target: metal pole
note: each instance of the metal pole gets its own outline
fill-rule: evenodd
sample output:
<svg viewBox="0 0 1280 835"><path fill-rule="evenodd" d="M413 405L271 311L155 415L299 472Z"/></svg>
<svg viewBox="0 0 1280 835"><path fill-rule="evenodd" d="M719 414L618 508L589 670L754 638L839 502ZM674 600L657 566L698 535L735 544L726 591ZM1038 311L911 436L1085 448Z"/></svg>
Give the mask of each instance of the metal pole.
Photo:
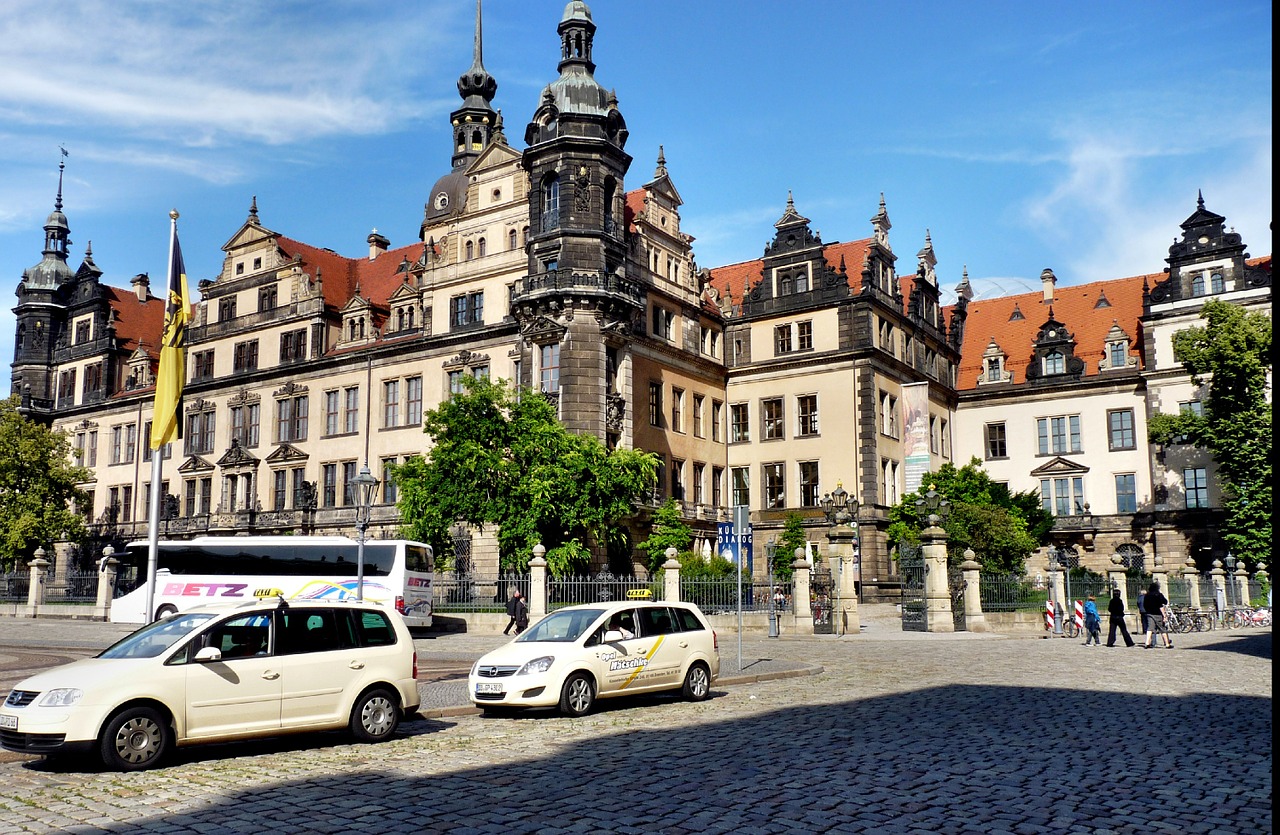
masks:
<svg viewBox="0 0 1280 835"><path fill-rule="evenodd" d="M360 518L357 525L358 535L357 568L357 600L363 602L364 562L364 555L367 524L367 519ZM357 514L364 514L363 508L357 508Z"/></svg>
<svg viewBox="0 0 1280 835"><path fill-rule="evenodd" d="M150 524L146 589L146 610L144 614L145 622L151 622L154 615L154 602L158 561L158 529L163 451L162 447L153 451L149 520ZM169 214L171 221L171 231L169 242L168 272L173 273L173 250L176 237L176 222L179 215L176 210L171 210ZM166 299L169 287L173 282L173 276L168 274L166 286ZM141 421L138 440L141 441ZM180 381L180 386L186 381Z"/></svg>

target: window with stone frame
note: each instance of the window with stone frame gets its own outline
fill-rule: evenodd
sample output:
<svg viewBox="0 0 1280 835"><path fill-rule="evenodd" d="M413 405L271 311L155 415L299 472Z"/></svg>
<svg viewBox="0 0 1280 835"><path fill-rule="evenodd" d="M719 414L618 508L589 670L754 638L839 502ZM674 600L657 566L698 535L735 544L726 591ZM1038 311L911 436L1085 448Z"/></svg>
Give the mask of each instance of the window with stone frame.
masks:
<svg viewBox="0 0 1280 835"><path fill-rule="evenodd" d="M984 428L985 436L985 456L987 460L1008 458L1008 452L1006 424L1002 422L987 423Z"/></svg>
<svg viewBox="0 0 1280 835"><path fill-rule="evenodd" d="M278 306L278 290L276 284L270 284L259 289L258 296L258 308L259 312L263 312L271 310Z"/></svg>
<svg viewBox="0 0 1280 835"><path fill-rule="evenodd" d="M749 404L744 403L730 405L730 431L729 440L731 444L750 441L749 422Z"/></svg>
<svg viewBox="0 0 1280 835"><path fill-rule="evenodd" d="M692 467L692 481L693 489L692 501L696 504L700 505L705 503L704 480L705 468L705 464L699 462L695 462Z"/></svg>
<svg viewBox="0 0 1280 835"><path fill-rule="evenodd" d="M711 411L711 439L715 442L720 442L722 437L723 403L717 400L713 400Z"/></svg>
<svg viewBox="0 0 1280 835"><path fill-rule="evenodd" d="M695 437L701 438L705 436L704 427L704 403L705 399L703 395L694 394L693 399L692 430Z"/></svg>
<svg viewBox="0 0 1280 835"><path fill-rule="evenodd" d="M818 415L818 398L816 394L808 394L797 396L797 437L815 436L819 434Z"/></svg>
<svg viewBox="0 0 1280 835"><path fill-rule="evenodd" d="M1209 489L1207 473L1207 469L1203 467L1190 467L1183 469L1183 483L1187 510L1209 508Z"/></svg>
<svg viewBox="0 0 1280 835"><path fill-rule="evenodd" d="M713 467L711 479L711 505L716 508L723 506L723 468L719 467Z"/></svg>
<svg viewBox="0 0 1280 835"><path fill-rule="evenodd" d="M307 437L308 415L308 397L303 395L285 397L277 399L276 443L289 443L305 441Z"/></svg>
<svg viewBox="0 0 1280 835"><path fill-rule="evenodd" d="M560 387L559 381L561 348L559 341L539 346L538 356L539 360L539 391L548 394L558 394Z"/></svg>
<svg viewBox="0 0 1280 835"><path fill-rule="evenodd" d="M1055 516L1068 516L1084 514L1083 476L1059 476L1040 479L1042 506L1045 511Z"/></svg>
<svg viewBox="0 0 1280 835"><path fill-rule="evenodd" d="M1136 449L1136 438L1134 418L1134 411L1130 409L1118 409L1107 411L1109 442L1109 449L1112 451Z"/></svg>
<svg viewBox="0 0 1280 835"><path fill-rule="evenodd" d="M793 350L792 345L792 328L789 323L775 326L774 333L774 338L775 354L784 354L789 353Z"/></svg>
<svg viewBox="0 0 1280 835"><path fill-rule="evenodd" d="M676 432L684 433L683 419L684 401L685 393L683 389L672 387L671 410L671 429Z"/></svg>
<svg viewBox="0 0 1280 835"><path fill-rule="evenodd" d="M259 445L260 435L260 405L256 403L233 405L230 410L232 438L244 447L255 448Z"/></svg>
<svg viewBox="0 0 1280 835"><path fill-rule="evenodd" d="M253 339L235 344L233 352L233 371L238 373L258 370L258 339Z"/></svg>
<svg viewBox="0 0 1280 835"><path fill-rule="evenodd" d="M762 435L762 440L776 440L785 438L784 415L784 407L782 398L766 398L761 401Z"/></svg>
<svg viewBox="0 0 1280 835"><path fill-rule="evenodd" d="M663 411L662 404L662 392L663 388L662 383L651 381L648 388L648 398L649 426L660 427L661 425Z"/></svg>
<svg viewBox="0 0 1280 835"><path fill-rule="evenodd" d="M399 380L388 380L383 383L384 428L394 428L400 426L400 403L401 389Z"/></svg>
<svg viewBox="0 0 1280 835"><path fill-rule="evenodd" d="M799 465L800 493L800 504L804 507L819 507L819 461L801 461Z"/></svg>
<svg viewBox="0 0 1280 835"><path fill-rule="evenodd" d="M785 472L785 464L780 462L762 464L763 487L764 493L764 509L777 509L786 507Z"/></svg>
<svg viewBox="0 0 1280 835"><path fill-rule="evenodd" d="M735 467L730 469L731 483L731 497L733 506L749 506L749 469L745 467Z"/></svg>
<svg viewBox="0 0 1280 835"><path fill-rule="evenodd" d="M211 379L214 375L214 352L211 348L210 350L199 351L193 352L193 381L204 380Z"/></svg>
<svg viewBox="0 0 1280 835"><path fill-rule="evenodd" d="M1077 454L1082 451L1081 440L1081 421L1079 415L1065 415L1037 419L1038 454L1045 455Z"/></svg>
<svg viewBox="0 0 1280 835"><path fill-rule="evenodd" d="M1137 513L1136 487L1136 478L1134 473L1115 474L1116 498L1116 513Z"/></svg>
<svg viewBox="0 0 1280 835"><path fill-rule="evenodd" d="M813 348L813 329L811 321L800 321L796 323L796 349L799 351L811 351Z"/></svg>
<svg viewBox="0 0 1280 835"><path fill-rule="evenodd" d="M216 424L216 416L212 407L199 411L189 412L186 416L186 427L184 433L184 442L187 455L212 454L214 446L214 436Z"/></svg>

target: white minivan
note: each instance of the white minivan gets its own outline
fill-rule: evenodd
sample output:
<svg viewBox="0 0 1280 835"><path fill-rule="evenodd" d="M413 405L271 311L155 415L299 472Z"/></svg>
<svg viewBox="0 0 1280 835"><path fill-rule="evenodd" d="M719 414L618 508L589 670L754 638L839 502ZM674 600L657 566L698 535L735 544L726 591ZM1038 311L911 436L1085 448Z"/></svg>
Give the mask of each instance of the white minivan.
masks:
<svg viewBox="0 0 1280 835"><path fill-rule="evenodd" d="M95 656L41 672L17 684L0 707L0 746L10 751L51 756L78 752L95 753L110 767L135 771L153 766L175 745L277 735L282 733L347 728L357 741L374 742L390 738L403 717L419 709L416 650L400 614L375 603L351 601L281 601L192 608L143 627Z"/></svg>

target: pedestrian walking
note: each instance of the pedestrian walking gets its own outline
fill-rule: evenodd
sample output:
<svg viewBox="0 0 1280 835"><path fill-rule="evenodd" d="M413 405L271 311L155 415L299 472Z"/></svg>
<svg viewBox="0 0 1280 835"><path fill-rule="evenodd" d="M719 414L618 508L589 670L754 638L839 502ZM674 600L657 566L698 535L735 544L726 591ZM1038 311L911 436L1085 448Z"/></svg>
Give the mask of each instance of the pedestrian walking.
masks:
<svg viewBox="0 0 1280 835"><path fill-rule="evenodd" d="M529 622L529 617L527 604L522 595L517 592L515 599L516 603L515 608L515 634L518 635L527 629Z"/></svg>
<svg viewBox="0 0 1280 835"><path fill-rule="evenodd" d="M1100 632L1101 626L1100 618L1096 603L1096 596L1089 594L1084 607L1084 626L1087 636L1084 645L1101 646Z"/></svg>
<svg viewBox="0 0 1280 835"><path fill-rule="evenodd" d="M506 605L506 612L509 618L508 623L503 631L504 635L510 634L510 630L514 627L517 627L517 615L518 605L522 597L519 589L513 589ZM519 628L515 634L519 634Z"/></svg>
<svg viewBox="0 0 1280 835"><path fill-rule="evenodd" d="M1108 647L1115 647L1117 628L1120 632L1128 648L1136 645L1128 631L1125 621L1125 606L1119 589L1113 589L1111 599L1108 604L1109 620Z"/></svg>
<svg viewBox="0 0 1280 835"><path fill-rule="evenodd" d="M1144 648L1153 648L1157 634L1162 637L1165 648L1173 648L1173 644L1169 634L1167 615L1168 600L1161 591L1158 583L1153 582L1147 592L1145 598L1145 604L1149 621L1149 632L1144 644Z"/></svg>
<svg viewBox="0 0 1280 835"><path fill-rule="evenodd" d="M1147 610L1145 607L1145 593L1140 591L1137 596L1137 605L1139 616L1140 633L1145 635L1148 631L1148 619Z"/></svg>

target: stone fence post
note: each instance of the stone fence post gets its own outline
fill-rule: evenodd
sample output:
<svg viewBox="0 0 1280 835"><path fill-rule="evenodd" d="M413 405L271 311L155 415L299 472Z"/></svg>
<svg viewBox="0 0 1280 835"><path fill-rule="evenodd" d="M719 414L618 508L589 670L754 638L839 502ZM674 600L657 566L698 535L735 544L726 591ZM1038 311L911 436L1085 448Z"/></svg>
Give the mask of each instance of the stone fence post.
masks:
<svg viewBox="0 0 1280 835"><path fill-rule="evenodd" d="M529 562L530 582L528 605L530 620L543 617L547 614L547 563L545 558L546 548L540 543L533 547L533 557Z"/></svg>
<svg viewBox="0 0 1280 835"><path fill-rule="evenodd" d="M1235 580L1237 584L1238 596L1242 606L1251 606L1249 590L1249 576L1243 560L1239 561L1238 566L1235 572Z"/></svg>
<svg viewBox="0 0 1280 835"><path fill-rule="evenodd" d="M1184 564L1184 569L1182 573L1183 580L1185 581L1188 589L1189 603L1190 608L1194 611L1200 611L1201 605L1199 583L1199 578L1194 558L1188 557Z"/></svg>
<svg viewBox="0 0 1280 835"><path fill-rule="evenodd" d="M807 560L807 550L803 547L797 547L794 552L793 573L793 608L796 633L802 635L813 635L813 613L810 595L810 577L813 565Z"/></svg>
<svg viewBox="0 0 1280 835"><path fill-rule="evenodd" d="M34 557L29 564L29 584L27 605L22 617L36 618L40 607L44 604L45 591L46 571L50 563L45 558L46 551L42 547L38 547L34 553Z"/></svg>
<svg viewBox="0 0 1280 835"><path fill-rule="evenodd" d="M1170 599L1170 594L1167 570L1164 568L1163 559L1160 555L1156 555L1153 560L1153 568L1152 579L1159 587L1160 592L1166 599ZM1149 610L1148 614L1153 614Z"/></svg>
<svg viewBox="0 0 1280 835"><path fill-rule="evenodd" d="M983 632L990 631L981 607L980 580L981 564L976 561L975 554L972 549L966 549L963 555L964 559L960 566L965 584L963 601L966 630L972 632Z"/></svg>
<svg viewBox="0 0 1280 835"><path fill-rule="evenodd" d="M1119 590L1121 600L1125 601L1127 609L1127 579L1122 556L1118 553L1114 553L1110 559L1112 564L1107 570L1109 585L1112 590ZM1112 595L1108 594L1108 604ZM1126 612L1126 619L1130 616Z"/></svg>
<svg viewBox="0 0 1280 835"><path fill-rule="evenodd" d="M667 558L662 567L664 574L664 600L668 602L680 602L680 573L681 565L677 559L677 549L673 547L668 547L665 552Z"/></svg>
<svg viewBox="0 0 1280 835"><path fill-rule="evenodd" d="M1213 568L1209 571L1215 591L1215 605L1214 609L1220 621L1227 605L1226 586L1226 572L1223 568L1222 560L1215 559L1212 564Z"/></svg>
<svg viewBox="0 0 1280 835"><path fill-rule="evenodd" d="M1260 588L1266 587L1269 575L1266 571L1266 563L1258 563L1254 579L1259 584ZM1270 600L1268 596L1268 605Z"/></svg>
<svg viewBox="0 0 1280 835"><path fill-rule="evenodd" d="M110 610L113 597L119 562L113 556L114 550L112 546L107 546L103 551L103 558L98 562L99 571L97 593L94 614L95 619L99 619L105 621L109 620Z"/></svg>

